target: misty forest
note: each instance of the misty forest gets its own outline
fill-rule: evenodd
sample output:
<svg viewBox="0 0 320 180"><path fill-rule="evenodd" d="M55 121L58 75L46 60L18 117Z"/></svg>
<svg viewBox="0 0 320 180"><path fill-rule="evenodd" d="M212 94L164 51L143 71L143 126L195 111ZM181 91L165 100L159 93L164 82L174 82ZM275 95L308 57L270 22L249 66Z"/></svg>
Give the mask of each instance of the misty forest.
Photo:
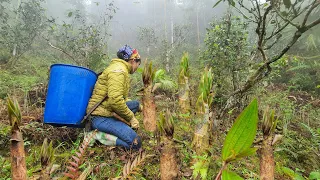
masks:
<svg viewBox="0 0 320 180"><path fill-rule="evenodd" d="M320 180L320 0L98 0L0 0L0 179L27 180L72 179L76 180L95 179L132 179L169 180L173 179L226 180L249 179L274 180ZM92 93L94 94L100 78L107 75L107 67L116 59L132 68L137 59L122 59L117 52L126 45L136 48L129 53L139 52L141 65L128 75L130 83L122 85L128 89L128 99L140 101L139 110L129 122L118 108L114 109L111 117L141 138L142 145L137 149L125 148L109 142L114 135L90 128L94 116L86 109ZM110 85L107 96L100 101L94 112L113 99L110 89L120 86L116 83ZM112 78L120 70L113 70L107 77ZM125 105L127 97L121 96L121 102ZM90 72L94 79L88 81ZM84 93L89 93L86 99L82 97ZM115 131L125 131L114 126ZM139 120L133 126L133 120ZM133 143L139 143L135 137Z"/></svg>

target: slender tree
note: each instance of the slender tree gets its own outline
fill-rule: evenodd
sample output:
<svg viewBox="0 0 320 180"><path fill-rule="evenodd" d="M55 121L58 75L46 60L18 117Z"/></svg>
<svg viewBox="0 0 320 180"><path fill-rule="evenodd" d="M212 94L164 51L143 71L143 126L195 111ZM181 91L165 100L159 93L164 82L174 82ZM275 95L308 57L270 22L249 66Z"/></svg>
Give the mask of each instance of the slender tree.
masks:
<svg viewBox="0 0 320 180"><path fill-rule="evenodd" d="M251 0L247 3L243 0L236 1L232 0L228 0L228 3L236 10L250 23L256 26L257 41L256 44L256 50L251 59L262 59L257 65L258 67L256 71L248 77L246 82L245 82L229 96L228 100L220 116L223 115L226 110L234 107L238 99L243 97L246 93L250 89L263 79L269 75L272 70L271 65L279 60L284 54L288 52L291 48L303 34L320 23L320 16L311 21L310 14L315 13L320 4L320 0L309 0L303 1L299 0L289 1L291 0L275 1L268 1L264 3L257 0ZM290 39L286 41L283 36L285 32L289 31L290 29L294 29ZM219 0L215 5L219 4L222 0Z"/></svg>
<svg viewBox="0 0 320 180"><path fill-rule="evenodd" d="M248 42L248 30L247 32L248 23L243 22L240 17L232 16L231 12L226 13L221 19L212 21L209 28L207 28L207 34L205 40L206 48L202 55L202 58L208 60L213 67L213 71L215 75L214 83L215 83L217 87L215 90L216 95L215 97L216 101L223 102L227 100L229 94L238 89L241 83L246 80L247 73L250 66ZM236 102L240 102L240 100Z"/></svg>
<svg viewBox="0 0 320 180"><path fill-rule="evenodd" d="M9 24L8 24L3 27L5 30L2 34L6 47L12 51L12 55L9 61L10 66L14 65L17 60L25 53L31 49L31 45L42 32L46 25L45 18L44 9L42 6L42 0L33 0L22 2L19 0L17 2L17 8L14 12L15 17L10 18L15 20Z"/></svg>
<svg viewBox="0 0 320 180"><path fill-rule="evenodd" d="M156 37L154 28L150 27L139 27L138 40L142 42L143 42L143 43L146 47L147 49L147 53L149 57L150 54L150 48L156 44L158 38Z"/></svg>

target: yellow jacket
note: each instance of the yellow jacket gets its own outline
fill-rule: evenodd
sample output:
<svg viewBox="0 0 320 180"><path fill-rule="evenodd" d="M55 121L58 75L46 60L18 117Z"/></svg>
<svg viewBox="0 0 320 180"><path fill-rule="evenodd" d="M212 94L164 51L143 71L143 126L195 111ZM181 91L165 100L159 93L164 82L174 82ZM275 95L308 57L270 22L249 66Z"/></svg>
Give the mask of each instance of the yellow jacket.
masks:
<svg viewBox="0 0 320 180"><path fill-rule="evenodd" d="M113 112L114 112L129 122L134 116L133 112L127 107L126 102L129 90L129 86L130 80L129 73L131 70L131 65L125 61L120 59L113 59L110 64L103 72L98 78L94 88L93 93L91 97L87 108L87 112L97 103L101 101L105 97L106 93L109 97L97 107L92 113L92 115L102 116L107 117L111 117Z"/></svg>

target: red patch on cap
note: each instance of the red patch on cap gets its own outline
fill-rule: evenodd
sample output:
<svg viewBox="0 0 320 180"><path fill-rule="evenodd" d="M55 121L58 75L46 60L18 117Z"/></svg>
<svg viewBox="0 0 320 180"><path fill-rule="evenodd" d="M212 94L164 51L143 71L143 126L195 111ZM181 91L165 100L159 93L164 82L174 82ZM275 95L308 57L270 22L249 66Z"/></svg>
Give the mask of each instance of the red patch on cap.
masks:
<svg viewBox="0 0 320 180"><path fill-rule="evenodd" d="M134 54L138 53L136 49L133 49L132 53Z"/></svg>

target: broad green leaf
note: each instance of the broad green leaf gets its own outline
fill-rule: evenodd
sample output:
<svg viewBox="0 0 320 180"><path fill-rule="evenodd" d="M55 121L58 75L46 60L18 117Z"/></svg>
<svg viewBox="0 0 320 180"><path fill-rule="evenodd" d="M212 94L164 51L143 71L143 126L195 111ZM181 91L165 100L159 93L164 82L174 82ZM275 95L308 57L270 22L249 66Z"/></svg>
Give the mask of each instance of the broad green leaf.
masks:
<svg viewBox="0 0 320 180"><path fill-rule="evenodd" d="M176 86L175 82L169 79L160 79L159 81L160 85L160 89L161 88L165 90L171 90L176 88Z"/></svg>
<svg viewBox="0 0 320 180"><path fill-rule="evenodd" d="M316 180L320 179L320 172L314 171L315 172L311 172L309 176L309 180Z"/></svg>
<svg viewBox="0 0 320 180"><path fill-rule="evenodd" d="M243 180L243 178L238 175L234 172L227 170L223 170L222 174L222 178L220 179L225 180Z"/></svg>
<svg viewBox="0 0 320 180"><path fill-rule="evenodd" d="M293 179L296 180L306 180L304 177L297 173L295 173L295 175Z"/></svg>
<svg viewBox="0 0 320 180"><path fill-rule="evenodd" d="M231 161L235 159L237 155L244 153L252 144L256 134L258 119L258 108L257 101L255 98L241 113L237 118L231 129L229 131L226 137L223 147L222 153L222 157L223 161Z"/></svg>
<svg viewBox="0 0 320 180"><path fill-rule="evenodd" d="M214 6L213 7L213 8L217 6L222 0L218 0Z"/></svg>
<svg viewBox="0 0 320 180"><path fill-rule="evenodd" d="M294 172L292 169L286 167L282 167L281 169L283 173L292 178L293 178L295 173Z"/></svg>
<svg viewBox="0 0 320 180"><path fill-rule="evenodd" d="M255 154L257 150L257 148L249 148L247 149L241 153L236 156L235 158L238 159L248 156Z"/></svg>
<svg viewBox="0 0 320 180"><path fill-rule="evenodd" d="M291 169L286 167L282 167L281 169L284 174L295 180L304 180L306 179L302 177L299 173L295 172Z"/></svg>
<svg viewBox="0 0 320 180"><path fill-rule="evenodd" d="M200 170L200 175L202 179L207 179L207 176L208 168L203 168L201 169Z"/></svg>
<svg viewBox="0 0 320 180"><path fill-rule="evenodd" d="M291 1L289 0L283 0L283 2L285 6L285 7L289 9L291 5Z"/></svg>
<svg viewBox="0 0 320 180"><path fill-rule="evenodd" d="M208 170L209 162L208 163L207 159L200 159L190 168L193 169L193 177L196 178L200 173L201 179L206 179ZM203 158L202 156L201 158Z"/></svg>
<svg viewBox="0 0 320 180"><path fill-rule="evenodd" d="M139 68L135 71L141 74L142 72L143 74L143 69L141 68Z"/></svg>

